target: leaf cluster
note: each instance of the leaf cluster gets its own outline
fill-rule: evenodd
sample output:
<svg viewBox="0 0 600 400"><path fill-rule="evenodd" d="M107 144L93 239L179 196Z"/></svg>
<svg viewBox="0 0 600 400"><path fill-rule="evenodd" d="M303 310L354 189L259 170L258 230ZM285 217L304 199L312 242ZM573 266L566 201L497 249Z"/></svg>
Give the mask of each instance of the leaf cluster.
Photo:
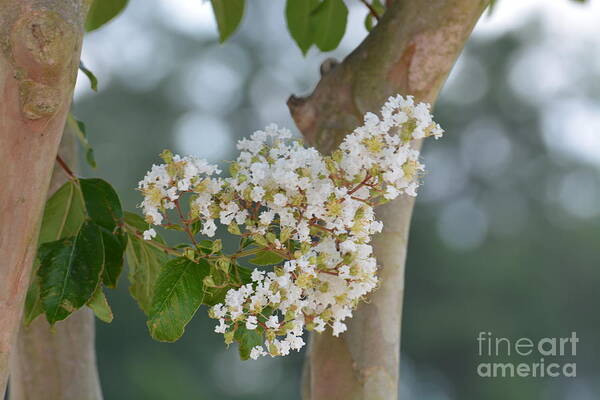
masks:
<svg viewBox="0 0 600 400"><path fill-rule="evenodd" d="M112 313L104 295L103 288L116 288L123 265L123 257L128 239L122 228L123 213L119 198L110 184L100 179L72 179L65 183L47 202L38 241L39 245L32 282L27 295L25 315L25 322L30 323L34 318L43 313L51 325L68 317L71 313L84 306L91 307L99 318L107 322L112 321Z"/></svg>

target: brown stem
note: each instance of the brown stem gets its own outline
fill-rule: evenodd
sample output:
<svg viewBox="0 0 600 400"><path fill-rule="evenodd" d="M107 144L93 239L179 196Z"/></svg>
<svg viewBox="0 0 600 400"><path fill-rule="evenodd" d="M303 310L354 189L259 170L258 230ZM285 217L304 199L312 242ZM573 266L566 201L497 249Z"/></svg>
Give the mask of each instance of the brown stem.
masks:
<svg viewBox="0 0 600 400"><path fill-rule="evenodd" d="M168 254L176 256L180 256L182 254L172 248L153 240L144 241L149 245L152 246ZM128 224L124 223L120 225L125 231L130 233L143 240L143 234L134 227Z"/></svg>
<svg viewBox="0 0 600 400"><path fill-rule="evenodd" d="M194 245L197 245L197 243L187 221L184 216L179 203L179 199L176 199L174 202L181 222L184 224L184 229L191 241Z"/></svg>
<svg viewBox="0 0 600 400"><path fill-rule="evenodd" d="M368 182L371 178L371 176L367 174L367 175L358 185L348 192L349 195L351 195L367 184Z"/></svg>
<svg viewBox="0 0 600 400"><path fill-rule="evenodd" d="M380 16L378 13L367 0L360 0L369 10L370 14L378 21L380 20Z"/></svg>
<svg viewBox="0 0 600 400"><path fill-rule="evenodd" d="M63 160L59 154L57 154L56 159L57 162L70 179L76 179L75 175L74 174L70 168L68 167L67 163Z"/></svg>
<svg viewBox="0 0 600 400"><path fill-rule="evenodd" d="M331 233L335 232L334 231L333 229L330 229L316 223L310 222L309 221L309 226L311 226L324 231Z"/></svg>
<svg viewBox="0 0 600 400"><path fill-rule="evenodd" d="M239 251L229 256L230 258L234 260L238 258L242 258L259 253L259 252L264 250L266 248L256 248L252 249L243 251Z"/></svg>
<svg viewBox="0 0 600 400"><path fill-rule="evenodd" d="M292 96L288 102L291 114L306 140L324 153L329 153L338 146L346 134L361 124L365 111L377 112L387 97L397 94L412 95L419 101L434 102L450 70L488 2L484 0L396 0L391 3L379 22L364 41L347 58L324 75L311 95L303 98ZM406 250L411 216L414 200L404 197L377 209L378 218L384 222L384 232L374 239L375 254L381 267L379 274L381 286L369 299L369 303L361 304L348 324L348 331L336 339L328 333L312 335L308 360L304 374L303 396L304 400L341 399L348 400L397 399L398 391L400 331Z"/></svg>

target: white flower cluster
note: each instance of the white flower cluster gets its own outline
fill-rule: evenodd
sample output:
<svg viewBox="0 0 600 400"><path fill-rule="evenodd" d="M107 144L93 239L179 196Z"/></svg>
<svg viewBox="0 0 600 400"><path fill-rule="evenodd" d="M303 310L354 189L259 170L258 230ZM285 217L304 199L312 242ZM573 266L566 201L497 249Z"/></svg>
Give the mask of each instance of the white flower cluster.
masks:
<svg viewBox="0 0 600 400"><path fill-rule="evenodd" d="M162 225L167 211L177 207L180 197L186 193L195 193L200 202L207 204L211 201L213 195L219 192L222 184L222 180L210 178L211 175L221 173L217 166L207 163L205 160L190 156L182 157L175 155L168 151L164 151L161 155L167 164L154 165L138 185L138 189L143 192L144 198L141 204L146 220L149 224ZM156 236L156 232L153 228L144 232L144 239L149 240ZM215 226L213 231L211 227L205 228L203 233L210 236L214 235ZM206 215L211 215L207 209L201 209Z"/></svg>
<svg viewBox="0 0 600 400"><path fill-rule="evenodd" d="M211 308L209 315L219 320L215 331L224 334L229 342L240 325L247 330L257 330L263 335L264 343L253 348L249 356L254 359L264 355L285 355L304 346L302 335L305 329L323 332L329 325L335 337L347 329L345 322L362 298L377 286L377 266L370 243L372 235L382 230L382 223L375 220L374 207L403 193L415 196L423 166L418 160L419 153L410 146L411 141L429 136L440 137L443 131L432 120L428 104L414 104L413 98L397 96L389 99L381 110L381 117L371 113L365 114L365 123L346 136L339 149L330 156L324 156L312 148L305 148L299 141L292 141L290 132L272 125L239 142L240 155L231 166L231 177L225 179L211 178L218 169L199 160L168 155L166 165L154 167L139 185L145 196L142 206L149 222L161 225L164 213L175 205L182 192L193 192L190 219L202 221L204 234L214 236L217 221L227 226L230 232L252 240L257 251L281 261L268 270L254 269L249 283L229 289L223 302Z"/></svg>

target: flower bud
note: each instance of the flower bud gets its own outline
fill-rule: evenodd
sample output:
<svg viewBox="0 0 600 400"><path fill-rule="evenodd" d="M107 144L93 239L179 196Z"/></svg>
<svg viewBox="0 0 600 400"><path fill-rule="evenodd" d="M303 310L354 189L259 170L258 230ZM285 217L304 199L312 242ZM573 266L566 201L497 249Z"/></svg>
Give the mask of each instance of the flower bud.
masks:
<svg viewBox="0 0 600 400"><path fill-rule="evenodd" d="M211 275L208 275L204 277L203 281L203 285L206 287L215 287L216 285Z"/></svg>
<svg viewBox="0 0 600 400"><path fill-rule="evenodd" d="M229 273L231 262L230 264L230 259L226 257L223 257L216 260L215 265L217 269L222 271L227 274Z"/></svg>
<svg viewBox="0 0 600 400"><path fill-rule="evenodd" d="M233 344L235 331L231 330L233 331L228 331L224 333L224 340L226 345L228 345Z"/></svg>
<svg viewBox="0 0 600 400"><path fill-rule="evenodd" d="M196 261L196 255L195 251L191 248L186 248L183 253L183 256L187 258L192 261Z"/></svg>
<svg viewBox="0 0 600 400"><path fill-rule="evenodd" d="M173 160L173 153L169 150L165 149L160 153L160 157L164 160L164 162L168 164L172 162Z"/></svg>
<svg viewBox="0 0 600 400"><path fill-rule="evenodd" d="M213 243L212 247L212 251L213 253L217 253L221 251L223 246L222 247L222 243L221 239L216 239Z"/></svg>
<svg viewBox="0 0 600 400"><path fill-rule="evenodd" d="M231 222L228 226L228 232L235 235L241 235L241 232L239 227L235 222Z"/></svg>

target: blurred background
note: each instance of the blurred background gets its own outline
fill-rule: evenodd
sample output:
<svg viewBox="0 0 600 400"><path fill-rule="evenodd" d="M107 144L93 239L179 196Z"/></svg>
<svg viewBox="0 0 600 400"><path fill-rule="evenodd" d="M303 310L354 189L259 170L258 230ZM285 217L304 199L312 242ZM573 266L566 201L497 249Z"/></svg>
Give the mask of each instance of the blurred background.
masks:
<svg viewBox="0 0 600 400"><path fill-rule="evenodd" d="M564 0L499 0L492 15L484 15L450 77L435 109L435 116L448 133L440 141L427 141L422 155L428 171L418 198L409 249L402 345L401 400L507 399L518 400L596 400L600 398L600 297L600 17L600 2L581 3ZM250 0L242 27L229 42L220 46L210 4L199 0L131 0L124 14L85 39L83 61L100 79L100 93L92 92L85 77L80 75L76 93L75 115L85 122L99 165L84 174L103 177L115 185L129 211L142 199L134 188L164 148L217 161L235 158L235 141L272 121L293 128L285 103L289 95L309 93L318 80L318 65L327 57L342 58L365 37L363 6L352 0L348 31L338 51L322 55L313 48L305 59L287 33L283 16L284 1ZM298 399L303 353L283 358L241 362L234 348L227 350L202 309L176 344L155 343L146 332L145 317L128 294L125 275L118 290L107 293L117 318L110 325L97 321L98 361L106 400L225 399ZM477 375L477 335L481 330L513 339L569 336L574 330L579 337L576 379L542 378L483 379Z"/></svg>

